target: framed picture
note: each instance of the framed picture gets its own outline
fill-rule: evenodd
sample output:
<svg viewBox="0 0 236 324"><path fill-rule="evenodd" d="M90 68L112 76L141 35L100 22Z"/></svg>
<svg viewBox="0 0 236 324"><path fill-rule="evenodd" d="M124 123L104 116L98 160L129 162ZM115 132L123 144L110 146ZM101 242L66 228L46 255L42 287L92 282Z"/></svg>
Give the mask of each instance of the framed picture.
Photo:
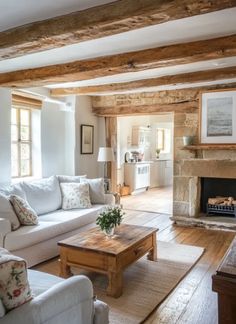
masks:
<svg viewBox="0 0 236 324"><path fill-rule="evenodd" d="M93 154L93 150L94 134L94 126L90 125L86 125L82 124L81 127L81 140L80 153L83 154Z"/></svg>
<svg viewBox="0 0 236 324"><path fill-rule="evenodd" d="M200 128L199 126L200 134L200 143L205 144L231 144L236 143L236 90L224 90L226 91L203 92L201 97L200 110Z"/></svg>

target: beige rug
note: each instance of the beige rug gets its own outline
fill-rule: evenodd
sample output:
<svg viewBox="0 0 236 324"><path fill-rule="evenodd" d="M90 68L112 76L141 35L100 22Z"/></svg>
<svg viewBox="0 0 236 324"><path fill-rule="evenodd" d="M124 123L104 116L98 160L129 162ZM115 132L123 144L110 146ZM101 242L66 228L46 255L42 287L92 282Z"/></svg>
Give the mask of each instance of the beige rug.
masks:
<svg viewBox="0 0 236 324"><path fill-rule="evenodd" d="M147 261L145 256L128 268L124 273L124 287L122 296L117 299L106 296L106 290L107 280L105 276L98 274L85 273L92 280L97 297L108 304L110 308L110 324L135 324L140 323L145 320L148 316L170 293L193 266L203 253L204 249L199 247L162 242L158 241L158 262ZM71 270L76 274L76 269L74 268Z"/></svg>

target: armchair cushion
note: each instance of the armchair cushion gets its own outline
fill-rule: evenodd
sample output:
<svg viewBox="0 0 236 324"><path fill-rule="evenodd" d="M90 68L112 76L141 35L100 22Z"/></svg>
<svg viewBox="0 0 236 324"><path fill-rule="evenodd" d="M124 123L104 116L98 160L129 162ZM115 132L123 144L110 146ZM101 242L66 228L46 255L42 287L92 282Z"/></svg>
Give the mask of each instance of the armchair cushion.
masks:
<svg viewBox="0 0 236 324"><path fill-rule="evenodd" d="M6 313L6 311L1 299L0 300L0 318L2 318Z"/></svg>
<svg viewBox="0 0 236 324"><path fill-rule="evenodd" d="M1 249L0 252L0 298L6 310L10 310L19 306L32 299L31 291L29 285L27 275L27 266L25 260L11 254L5 249Z"/></svg>

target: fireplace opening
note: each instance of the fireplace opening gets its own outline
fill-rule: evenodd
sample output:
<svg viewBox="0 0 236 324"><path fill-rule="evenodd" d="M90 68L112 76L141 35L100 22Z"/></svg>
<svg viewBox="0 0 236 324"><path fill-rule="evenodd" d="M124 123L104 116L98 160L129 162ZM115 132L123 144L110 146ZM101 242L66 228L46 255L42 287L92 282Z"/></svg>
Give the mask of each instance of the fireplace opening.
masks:
<svg viewBox="0 0 236 324"><path fill-rule="evenodd" d="M211 178L201 178L201 195L200 208L202 212L208 215L223 216L236 217L236 179Z"/></svg>

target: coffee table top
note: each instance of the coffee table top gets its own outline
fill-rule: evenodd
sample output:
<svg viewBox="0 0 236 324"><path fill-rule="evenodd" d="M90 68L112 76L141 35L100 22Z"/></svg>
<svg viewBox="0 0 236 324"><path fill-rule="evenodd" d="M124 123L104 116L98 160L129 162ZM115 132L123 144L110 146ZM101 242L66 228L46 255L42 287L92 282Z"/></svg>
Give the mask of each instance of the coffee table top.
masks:
<svg viewBox="0 0 236 324"><path fill-rule="evenodd" d="M150 227L133 225L122 224L115 229L115 234L112 238L108 237L101 231L99 227L92 228L86 231L77 234L67 239L58 242L58 246L77 248L85 250L95 251L101 253L117 255L131 247L137 243L150 236L158 231L158 229Z"/></svg>

